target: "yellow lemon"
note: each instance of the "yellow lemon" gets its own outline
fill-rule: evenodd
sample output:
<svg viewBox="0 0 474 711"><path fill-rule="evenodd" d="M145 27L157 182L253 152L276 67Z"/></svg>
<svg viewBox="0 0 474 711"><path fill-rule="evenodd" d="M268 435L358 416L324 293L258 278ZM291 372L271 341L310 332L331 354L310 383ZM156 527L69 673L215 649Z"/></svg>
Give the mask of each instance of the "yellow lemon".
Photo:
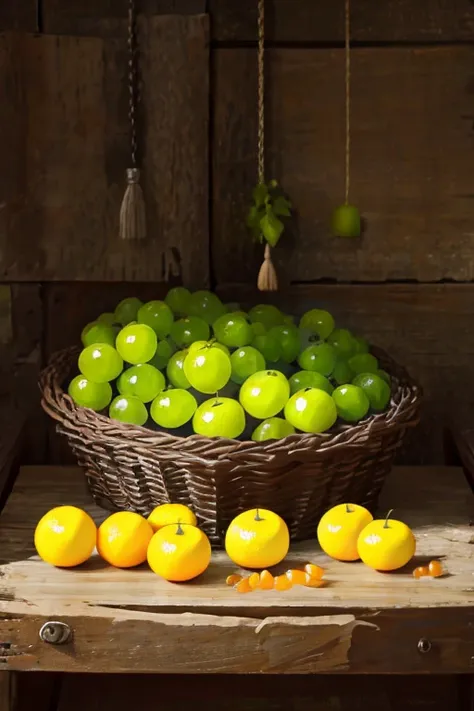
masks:
<svg viewBox="0 0 474 711"><path fill-rule="evenodd" d="M363 507L355 504L340 504L330 509L322 516L317 529L317 537L322 550L332 558L343 561L351 561L358 560L360 556L357 549L357 543L360 532L374 519L371 513Z"/></svg>
<svg viewBox="0 0 474 711"><path fill-rule="evenodd" d="M171 582L183 582L193 579L205 571L210 563L211 555L211 545L205 533L193 525L179 523L163 527L153 535L148 547L147 557L150 568L158 575Z"/></svg>
<svg viewBox="0 0 474 711"><path fill-rule="evenodd" d="M108 517L98 528L97 547L99 555L111 565L120 568L134 567L145 562L148 545L153 535L153 529L144 517L136 513L123 511L115 513Z"/></svg>
<svg viewBox="0 0 474 711"><path fill-rule="evenodd" d="M251 509L240 514L232 521L226 533L225 542L226 551L229 557L236 565L246 568L264 569L275 565L282 561L288 553L290 541L288 527L282 518L274 512L264 509Z"/></svg>
<svg viewBox="0 0 474 711"><path fill-rule="evenodd" d="M358 540L358 546L359 556L366 565L379 571L390 571L398 569L407 564L415 554L416 546L416 541L412 531L405 523L389 518L391 511L385 520L374 520L366 526L360 534Z"/></svg>
<svg viewBox="0 0 474 711"><path fill-rule="evenodd" d="M51 510L42 517L35 528L34 543L39 556L46 562L52 565L60 567L72 567L82 564L90 557L96 545L97 535L97 528L91 517L84 511L73 506L61 506Z"/></svg>
<svg viewBox="0 0 474 711"><path fill-rule="evenodd" d="M183 504L175 503L168 503L157 506L150 514L147 519L155 532L164 526L180 522L184 524L188 524L196 526L197 522L196 516L190 508Z"/></svg>

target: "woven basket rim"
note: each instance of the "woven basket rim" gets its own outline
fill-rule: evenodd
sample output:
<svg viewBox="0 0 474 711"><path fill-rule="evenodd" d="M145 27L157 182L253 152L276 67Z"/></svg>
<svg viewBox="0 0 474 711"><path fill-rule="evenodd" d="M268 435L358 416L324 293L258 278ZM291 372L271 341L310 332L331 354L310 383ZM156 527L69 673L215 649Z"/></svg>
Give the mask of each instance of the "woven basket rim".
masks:
<svg viewBox="0 0 474 711"><path fill-rule="evenodd" d="M311 443L313 449L333 451L343 447L363 447L369 437L376 433L383 434L402 428L415 426L418 421L418 406L422 393L421 389L402 367L379 348L372 349L382 362L396 385L392 390L391 406L387 411L370 415L355 425L337 425L328 432L321 434L296 433L279 440L268 440L264 442L244 441L222 438L207 438L196 434L185 437L112 420L105 415L86 408L76 406L72 399L63 389L62 385L76 361L80 348L75 346L57 352L52 356L48 365L41 373L39 382L43 409L53 418L64 425L92 432L97 436L105 437L115 447L129 447L131 438L143 447L154 449L165 446L187 450L199 457L201 447L203 458L207 460L209 447L214 448L214 456L218 459L232 452L245 451L252 455L267 453L270 447L274 453L277 449L299 449Z"/></svg>

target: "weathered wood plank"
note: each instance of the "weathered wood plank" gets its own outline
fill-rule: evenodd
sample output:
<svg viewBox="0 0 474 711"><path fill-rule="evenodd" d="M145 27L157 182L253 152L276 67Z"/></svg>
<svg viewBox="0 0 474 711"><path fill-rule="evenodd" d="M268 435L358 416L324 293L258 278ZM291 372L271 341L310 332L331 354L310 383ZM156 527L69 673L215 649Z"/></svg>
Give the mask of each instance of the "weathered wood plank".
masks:
<svg viewBox="0 0 474 711"><path fill-rule="evenodd" d="M294 287L277 295L265 295L248 286L229 285L218 290L225 301L236 301L244 305L268 301L279 304L288 312L300 313L316 305L329 309L334 315L338 323L354 330L389 352L397 360L404 365L423 387L424 397L421 423L412 434L403 461L414 463L440 463L444 461L443 444L443 430L454 416L466 422L471 421L474 404L473 393L469 386L474 378L474 343L469 325L474 315L474 286L447 284L442 285L393 284L389 285L311 285Z"/></svg>
<svg viewBox="0 0 474 711"><path fill-rule="evenodd" d="M43 10L43 28L46 33L104 37L126 37L127 29L128 5L127 0L42 0ZM206 13L206 0L144 0L140 2L139 13L147 18L156 15L194 15Z"/></svg>
<svg viewBox="0 0 474 711"><path fill-rule="evenodd" d="M390 0L382 5L376 0L360 0L352 6L352 32L354 40L376 42L426 42L472 40L474 36L474 10L469 0L432 0L428 3L421 0ZM271 0L266 3L268 40L272 42L341 42L343 38L343 2L330 0L319 2L312 0ZM124 36L126 27L123 21L127 14L126 0L106 0L88 1L43 0L44 30L49 33L79 35L108 36L112 33ZM210 13L213 40L227 42L247 42L256 40L256 3L252 0L209 0L207 4L204 0L145 0L141 5L140 11L146 15L175 13L184 14Z"/></svg>
<svg viewBox="0 0 474 711"><path fill-rule="evenodd" d="M139 129L143 155L143 184L147 203L149 236L144 244L125 244L118 238L118 215L124 188L124 172L129 163L125 42L102 39L57 37L23 37L10 41L3 36L5 61L0 60L0 95L3 103L12 104L11 118L22 122L21 138L6 131L5 143L15 139L24 163L0 140L0 145L19 167L11 187L6 177L0 187L0 202L6 203L0 228L0 280L127 280L162 281L167 267L162 253L174 250L181 279L201 286L208 280L207 179L208 72L207 17L160 16L141 23L142 79L141 99L146 117ZM15 61L20 64L17 75L8 72Z"/></svg>
<svg viewBox="0 0 474 711"><path fill-rule="evenodd" d="M269 49L268 53L267 152L267 176L279 179L295 205L296 216L274 253L282 281L312 281L324 278L346 281L377 281L408 279L433 282L440 279L469 280L474 278L472 227L473 205L472 176L472 85L473 47L354 49L352 65L352 199L360 208L366 225L361 240L333 239L329 230L332 209L344 199L344 50ZM256 55L253 49L221 49L215 52L213 167L213 227L212 258L217 282L256 281L262 250L254 248L244 223L251 192L256 180Z"/></svg>
<svg viewBox="0 0 474 711"><path fill-rule="evenodd" d="M242 676L237 680L231 675L213 676L212 682L206 677L189 675L155 676L103 674L85 678L78 675L68 675L65 679L58 711L83 711L83 699L87 694L89 711L127 711L139 698L143 699L143 705L152 706L158 698L161 704L165 704L168 711L181 711L185 704L193 703L197 698L210 711L219 711L224 707L232 711L285 711L289 708L294 711L382 711L445 711L449 708L458 711L458 694L455 678L438 676L426 678L414 676L390 677L368 677L347 676L342 685L340 679L325 675L311 676L252 675Z"/></svg>
<svg viewBox="0 0 474 711"><path fill-rule="evenodd" d="M37 30L37 4L36 0L4 0L0 5L0 32L9 30L33 32Z"/></svg>
<svg viewBox="0 0 474 711"><path fill-rule="evenodd" d="M14 711L14 688L15 674L11 672L0 671L0 711Z"/></svg>

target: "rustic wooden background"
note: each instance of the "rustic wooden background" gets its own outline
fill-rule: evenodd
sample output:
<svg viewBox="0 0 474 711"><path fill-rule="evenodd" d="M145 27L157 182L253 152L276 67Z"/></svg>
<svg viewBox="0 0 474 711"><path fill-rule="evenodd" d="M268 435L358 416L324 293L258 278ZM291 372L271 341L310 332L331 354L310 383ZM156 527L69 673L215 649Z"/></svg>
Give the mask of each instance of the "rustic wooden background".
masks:
<svg viewBox="0 0 474 711"><path fill-rule="evenodd" d="M142 119L140 128L151 236L146 245L125 245L117 239L117 218L127 161L126 0L4 0L0 5L0 325L0 397L15 391L18 404L35 405L29 452L31 461L59 461L67 455L38 409L37 372L55 349L75 342L84 323L126 295L159 296L165 291L163 253L172 250L180 265L176 282L216 288L231 301L260 299L253 289L261 255L245 232L244 217L256 170L256 1L243 0L143 0L140 25L143 53ZM353 3L352 191L364 217L364 236L358 241L332 239L328 227L330 211L343 198L344 99L343 0L267 0L267 147L268 175L279 178L295 204L296 218L275 254L284 290L279 298L293 308L319 303L333 310L340 322L360 331L400 359L423 385L426 395L423 421L404 455L405 461L429 463L443 461L443 432L452 417L469 418L474 409L474 284L474 4L469 0L361 0Z"/></svg>

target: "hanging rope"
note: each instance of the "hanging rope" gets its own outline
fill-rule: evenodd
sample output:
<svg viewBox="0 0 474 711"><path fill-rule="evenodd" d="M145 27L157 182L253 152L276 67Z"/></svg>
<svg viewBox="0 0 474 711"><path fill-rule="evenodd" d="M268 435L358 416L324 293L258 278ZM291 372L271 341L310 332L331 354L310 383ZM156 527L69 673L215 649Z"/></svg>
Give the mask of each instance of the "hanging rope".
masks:
<svg viewBox="0 0 474 711"><path fill-rule="evenodd" d="M137 137L136 120L138 97L138 74L137 57L138 53L137 40L136 13L135 0L129 0L128 23L128 72L129 106L128 116L130 125L131 159L131 167L127 169L126 174L127 187L125 192L120 211L120 223L119 230L121 238L126 240L133 239L144 239L146 235L146 218L144 198L140 183L140 171L137 165Z"/></svg>
<svg viewBox="0 0 474 711"><path fill-rule="evenodd" d="M351 148L350 133L350 113L351 109L350 102L350 86L351 80L350 47L350 0L345 0L345 204L349 205L350 173L350 152Z"/></svg>
<svg viewBox="0 0 474 711"><path fill-rule="evenodd" d="M264 61L265 39L265 0L258 0L258 52L257 56L258 66L258 184L265 184L265 153L264 149L265 135L265 65ZM260 291L276 291L278 288L278 282L275 268L272 261L270 244L265 244L264 259L258 274L257 286Z"/></svg>

